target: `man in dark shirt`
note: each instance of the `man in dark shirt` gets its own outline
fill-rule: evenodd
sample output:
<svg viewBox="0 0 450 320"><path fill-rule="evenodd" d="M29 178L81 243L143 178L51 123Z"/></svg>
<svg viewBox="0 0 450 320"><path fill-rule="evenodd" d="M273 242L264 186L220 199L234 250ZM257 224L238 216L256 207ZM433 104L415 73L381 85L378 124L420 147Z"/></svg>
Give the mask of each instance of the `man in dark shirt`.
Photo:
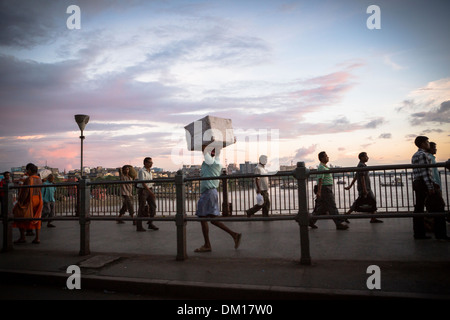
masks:
<svg viewBox="0 0 450 320"><path fill-rule="evenodd" d="M346 214L349 214L354 211L358 211L374 213L377 211L377 208L375 196L371 188L371 184L368 171L358 171L355 175L353 180L349 186L344 189L348 190L354 185L355 181L357 182L358 198L354 202ZM369 159L369 158L366 152L361 152L358 156L360 161L357 167L367 167L366 163ZM382 223L383 221L375 218L371 218L370 223Z"/></svg>

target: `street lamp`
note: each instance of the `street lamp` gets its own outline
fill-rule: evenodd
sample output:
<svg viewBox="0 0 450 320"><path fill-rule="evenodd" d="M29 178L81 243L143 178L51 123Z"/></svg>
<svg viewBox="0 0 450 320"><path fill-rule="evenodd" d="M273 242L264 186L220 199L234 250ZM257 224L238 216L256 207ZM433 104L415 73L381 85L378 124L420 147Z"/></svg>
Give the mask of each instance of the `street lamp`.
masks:
<svg viewBox="0 0 450 320"><path fill-rule="evenodd" d="M75 120L77 123L81 131L81 137L80 135L81 143L81 179L83 176L83 141L85 137L83 136L83 132L86 125L89 121L89 116L87 115L75 115Z"/></svg>

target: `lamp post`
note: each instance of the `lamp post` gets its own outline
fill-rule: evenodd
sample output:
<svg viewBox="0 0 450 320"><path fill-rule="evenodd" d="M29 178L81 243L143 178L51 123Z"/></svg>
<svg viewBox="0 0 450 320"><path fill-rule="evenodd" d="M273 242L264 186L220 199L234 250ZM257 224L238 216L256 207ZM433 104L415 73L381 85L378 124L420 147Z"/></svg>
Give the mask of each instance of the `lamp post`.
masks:
<svg viewBox="0 0 450 320"><path fill-rule="evenodd" d="M77 191L77 213L79 214L80 234L80 255L90 255L90 222L89 218L90 204L89 200L90 198L90 189L88 185L88 180L83 177L83 142L84 138L83 132L85 127L89 120L89 115L75 115L75 119L81 131L81 175Z"/></svg>
<svg viewBox="0 0 450 320"><path fill-rule="evenodd" d="M81 137L80 135L81 143L81 173L80 171L81 179L83 176L83 141L85 138L83 134L84 129L86 125L89 121L89 116L87 115L83 115L79 114L74 116L77 123L81 131Z"/></svg>

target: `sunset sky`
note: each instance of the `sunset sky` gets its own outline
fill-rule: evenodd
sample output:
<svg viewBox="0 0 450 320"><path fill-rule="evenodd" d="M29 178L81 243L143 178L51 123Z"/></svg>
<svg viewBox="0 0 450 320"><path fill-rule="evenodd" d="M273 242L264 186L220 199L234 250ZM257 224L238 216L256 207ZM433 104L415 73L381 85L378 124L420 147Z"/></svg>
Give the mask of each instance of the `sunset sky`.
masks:
<svg viewBox="0 0 450 320"><path fill-rule="evenodd" d="M66 170L77 169L80 165L80 132L74 120L74 114L88 114L91 118L85 130L84 164L89 167L118 167L128 163L140 167L145 156L153 157L155 167L174 171L184 164L201 164L201 157L187 150L184 126L207 115L232 119L238 143L225 149L222 155L223 163L257 162L259 154L266 153L273 167L304 161L309 167L318 164L317 154L324 149L335 166L355 166L359 151L369 152L369 165L410 163L411 155L417 150L413 142L416 135L427 135L438 146L437 161L446 161L450 156L450 1L274 1L255 0L149 1L76 1L23 0L19 1L0 1L0 172L30 162ZM71 4L80 7L80 29L68 29L67 22L73 15L65 11ZM371 4L380 7L380 29L368 29L367 22L373 15L366 10Z"/></svg>

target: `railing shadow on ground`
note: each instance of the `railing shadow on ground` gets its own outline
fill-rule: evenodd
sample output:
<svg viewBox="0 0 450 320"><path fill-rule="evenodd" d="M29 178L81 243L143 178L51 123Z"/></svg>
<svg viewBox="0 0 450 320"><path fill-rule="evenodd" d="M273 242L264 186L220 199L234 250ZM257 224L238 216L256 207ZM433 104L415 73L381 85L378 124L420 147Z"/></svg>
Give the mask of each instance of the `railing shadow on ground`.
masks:
<svg viewBox="0 0 450 320"><path fill-rule="evenodd" d="M271 207L269 217L253 216L250 221L271 221L288 220L297 222L299 227L300 251L300 264L311 265L309 234L309 223L314 202L313 188L318 171L306 168L303 162L299 162L293 172L280 172L264 175L247 174L233 175L224 174L215 178L188 177L180 170L174 178L155 179L150 181L125 181L93 182L87 179L81 179L77 182L35 186L16 186L8 183L3 188L2 211L8 213L2 215L3 229L2 252L13 250L12 231L12 222L17 221L37 220L46 221L78 221L80 226L80 255L90 255L90 223L97 221L116 221L118 212L121 206L120 187L124 183L153 182L157 198L158 211L155 217L128 217L120 218L126 221L137 220L175 222L177 242L177 250L176 259L181 261L187 259L186 246L186 222L201 221L194 215L199 195L199 183L203 180L220 179L219 200L222 205L222 216L214 218L201 218L202 221L225 221L248 222L245 210L254 205L256 193L253 180L257 177L269 177ZM359 213L345 216L346 219L397 218L408 218L421 216L432 217L448 216L449 206L449 173L450 161L429 165L391 165L359 167L332 168L327 172L332 174L334 179L333 189L340 214L346 212L357 196L355 189L345 192L343 186L349 182L355 172L366 171L370 172L371 185L377 200L378 212L374 214ZM442 184L442 194L446 204L444 212L430 213L413 213L414 203L414 193L412 187L412 169L425 167L434 168L445 168L440 172ZM12 211L19 188L56 187L57 216L37 219L14 217ZM333 219L330 215L314 216L315 219ZM137 213L136 198L134 204Z"/></svg>

